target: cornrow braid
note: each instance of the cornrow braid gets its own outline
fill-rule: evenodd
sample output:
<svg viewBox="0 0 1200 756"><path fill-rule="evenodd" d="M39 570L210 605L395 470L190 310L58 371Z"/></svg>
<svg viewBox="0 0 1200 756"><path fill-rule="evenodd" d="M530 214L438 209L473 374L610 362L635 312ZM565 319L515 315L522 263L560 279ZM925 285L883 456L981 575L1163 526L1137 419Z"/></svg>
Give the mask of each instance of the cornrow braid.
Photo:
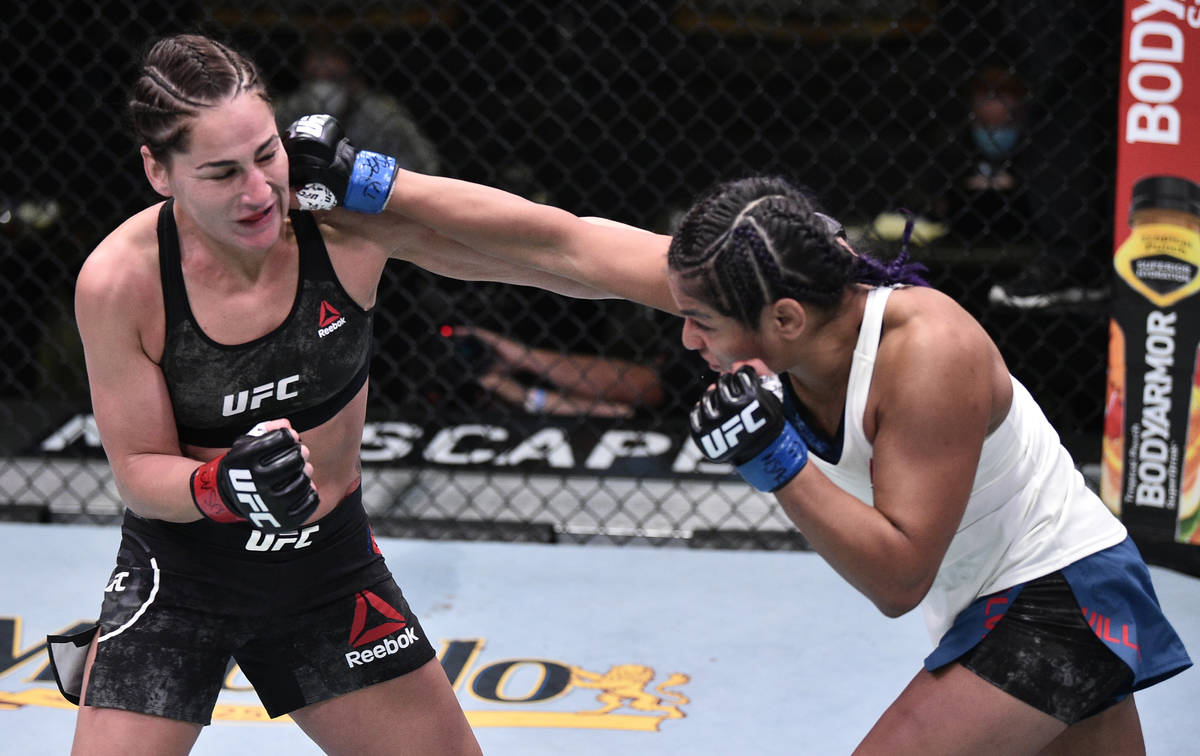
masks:
<svg viewBox="0 0 1200 756"><path fill-rule="evenodd" d="M249 59L216 41L200 35L174 35L154 42L144 58L140 75L133 85L129 101L129 117L138 144L146 145L157 159L164 159L173 152L186 150L190 121L199 111L247 91L254 91L270 102L256 67Z"/></svg>
<svg viewBox="0 0 1200 756"><path fill-rule="evenodd" d="M153 66L145 66L144 73L170 98L176 100L183 104L197 108L203 107L203 103L189 98L185 96Z"/></svg>
<svg viewBox="0 0 1200 756"><path fill-rule="evenodd" d="M700 198L686 214L669 248L668 264L696 298L708 303L718 312L749 327L755 327L765 305L785 297L824 308L835 307L847 287L858 282L876 285L900 283L924 283L916 273L921 267L908 261L904 254L890 265L852 252L837 240L839 224L820 213L810 195L782 178L756 177L719 184Z"/></svg>
<svg viewBox="0 0 1200 756"><path fill-rule="evenodd" d="M204 79L204 90L212 89L213 77L210 67L206 63L206 57L197 47L194 38L190 37L180 38L179 43L181 47L185 50L190 59L195 72ZM215 51L215 42L211 46Z"/></svg>
<svg viewBox="0 0 1200 756"><path fill-rule="evenodd" d="M258 86L259 78L259 71L245 58L219 42L214 41L213 43L218 51L223 55L231 69L235 71L238 77L237 88L238 93L253 89Z"/></svg>
<svg viewBox="0 0 1200 756"><path fill-rule="evenodd" d="M740 322L752 317L756 322L759 311L754 310L755 303L764 302L773 280L778 277L778 268L772 255L752 223L742 222L725 237L722 254L730 258L743 260L746 264L730 267L725 286L729 289L726 307Z"/></svg>
<svg viewBox="0 0 1200 756"><path fill-rule="evenodd" d="M833 305L840 299L848 266L851 261L846 249L836 241L827 223L819 217L813 204L805 196L803 204L794 199L785 198L764 207L762 212L764 233L771 239L771 246L778 251L779 268L778 285L771 293L770 301L785 296L827 307Z"/></svg>

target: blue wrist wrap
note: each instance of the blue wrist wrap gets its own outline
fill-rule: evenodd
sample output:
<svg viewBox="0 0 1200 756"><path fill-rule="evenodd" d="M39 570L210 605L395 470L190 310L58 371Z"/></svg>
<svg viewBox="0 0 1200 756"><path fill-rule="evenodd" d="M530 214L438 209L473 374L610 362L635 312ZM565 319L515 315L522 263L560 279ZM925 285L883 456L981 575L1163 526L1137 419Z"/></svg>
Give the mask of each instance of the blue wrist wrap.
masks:
<svg viewBox="0 0 1200 756"><path fill-rule="evenodd" d="M397 162L393 157L365 150L357 152L343 204L346 209L358 212L376 214L382 212L390 195L397 174Z"/></svg>
<svg viewBox="0 0 1200 756"><path fill-rule="evenodd" d="M808 459L807 447L791 423L785 423L785 428L771 445L747 462L735 467L744 479L758 490L766 492L773 492L783 487L804 467Z"/></svg>

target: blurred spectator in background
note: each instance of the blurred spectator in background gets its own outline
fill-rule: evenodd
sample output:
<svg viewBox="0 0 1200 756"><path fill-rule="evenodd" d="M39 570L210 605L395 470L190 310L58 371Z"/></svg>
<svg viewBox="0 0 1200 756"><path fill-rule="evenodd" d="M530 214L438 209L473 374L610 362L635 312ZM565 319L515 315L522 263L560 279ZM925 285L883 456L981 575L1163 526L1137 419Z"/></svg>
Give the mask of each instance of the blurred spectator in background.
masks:
<svg viewBox="0 0 1200 756"><path fill-rule="evenodd" d="M1113 187L1115 174L1119 56L1113 53L1113 40L1120 39L1122 4L1114 0L1085 4L1040 0L1027 3L1003 3L1016 71L1029 88L1028 135L1014 159L1025 186L1034 257L1016 278L993 285L988 297L992 304L1027 309L1105 301L1111 276Z"/></svg>
<svg viewBox="0 0 1200 756"><path fill-rule="evenodd" d="M366 149L394 156L401 167L424 174L439 174L440 160L434 144L420 130L410 112L393 95L370 88L358 72L346 52L327 44L312 45L302 65L302 82L299 88L276 103L277 122L282 130L302 115L317 113L331 114L338 118L352 144L358 149Z"/></svg>
<svg viewBox="0 0 1200 756"><path fill-rule="evenodd" d="M951 218L955 232L966 238L990 238L1010 242L1020 239L1028 222L1028 210L1024 201L1024 185L1014 164L1027 139L1027 90L1017 77L1003 67L989 66L972 79L969 86L968 140L963 139L966 152L947 199L946 215Z"/></svg>
<svg viewBox="0 0 1200 756"><path fill-rule="evenodd" d="M975 174L967 179L968 188L975 190L993 189L1010 190L1016 182L1008 172L1009 164L1023 135L1026 89L1010 72L998 67L989 67L973 80L970 89L972 139L980 157Z"/></svg>
<svg viewBox="0 0 1200 756"><path fill-rule="evenodd" d="M988 65L966 83L963 100L954 102L953 115L947 115L930 139L938 142L938 158L917 172L911 195L899 198L912 211L892 209L881 212L864 231L869 241L900 242L911 215L913 245L931 244L950 232L968 244L980 242L1007 244L1022 242L1030 218L1023 199L1023 185L1015 164L1027 138L1027 89L1011 71L998 65Z"/></svg>

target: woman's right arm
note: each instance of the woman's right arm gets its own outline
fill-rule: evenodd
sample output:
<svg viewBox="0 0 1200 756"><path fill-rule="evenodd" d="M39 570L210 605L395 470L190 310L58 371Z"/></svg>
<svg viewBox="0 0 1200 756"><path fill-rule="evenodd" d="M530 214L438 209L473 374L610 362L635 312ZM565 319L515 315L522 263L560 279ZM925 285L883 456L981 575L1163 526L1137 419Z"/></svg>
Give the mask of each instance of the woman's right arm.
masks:
<svg viewBox="0 0 1200 756"><path fill-rule="evenodd" d="M355 151L332 115L306 115L291 125L282 139L290 162L290 181L297 190L297 206L307 209L331 209L336 205L355 212L332 213L327 220L332 227L345 226L349 236L369 242L392 258L405 260L439 274L467 280L488 280L535 286L574 296L624 298L670 312L678 310L667 286L667 251L671 238L611 221L590 222L561 209L540 204L495 188L450 178L426 175L396 168L394 160L366 150Z"/></svg>
<svg viewBox="0 0 1200 756"><path fill-rule="evenodd" d="M586 220L564 210L534 202L489 186L448 178L400 171L384 214L403 217L465 247L508 264L544 272L616 296L670 312L678 310L667 286L667 253L670 237L609 221ZM402 254L420 265L420 256L437 247L425 242Z"/></svg>
<svg viewBox="0 0 1200 756"><path fill-rule="evenodd" d="M180 522L198 520L201 516L190 494L189 479L199 462L182 455L163 371L147 353L144 324L162 316L156 269L136 264L136 250L123 242L117 233L101 244L86 261L78 277L75 295L76 320L84 348L94 417L119 493L128 509L144 517Z"/></svg>

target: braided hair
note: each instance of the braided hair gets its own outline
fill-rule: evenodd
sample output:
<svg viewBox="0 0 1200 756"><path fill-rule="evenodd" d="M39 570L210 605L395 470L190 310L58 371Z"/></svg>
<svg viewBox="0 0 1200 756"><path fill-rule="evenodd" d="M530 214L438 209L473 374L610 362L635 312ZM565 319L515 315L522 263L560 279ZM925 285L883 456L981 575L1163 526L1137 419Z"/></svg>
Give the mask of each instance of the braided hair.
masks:
<svg viewBox="0 0 1200 756"><path fill-rule="evenodd" d="M719 313L749 327L756 327L764 306L786 297L827 310L837 305L847 287L858 282L871 285L911 284L926 285L920 274L924 267L909 261L905 252L890 263L852 252L837 241L837 224L820 212L809 194L780 177L755 177L720 183L700 198L685 215L669 247L668 264L697 298L709 304Z"/></svg>
<svg viewBox="0 0 1200 756"><path fill-rule="evenodd" d="M163 160L172 153L186 150L190 121L201 109L215 105L244 92L255 92L265 100L270 101L263 81L255 64L246 57L215 40L196 34L180 34L161 39L154 43L144 57L139 76L132 88L128 105L130 121L138 144L146 145L156 159Z"/></svg>

